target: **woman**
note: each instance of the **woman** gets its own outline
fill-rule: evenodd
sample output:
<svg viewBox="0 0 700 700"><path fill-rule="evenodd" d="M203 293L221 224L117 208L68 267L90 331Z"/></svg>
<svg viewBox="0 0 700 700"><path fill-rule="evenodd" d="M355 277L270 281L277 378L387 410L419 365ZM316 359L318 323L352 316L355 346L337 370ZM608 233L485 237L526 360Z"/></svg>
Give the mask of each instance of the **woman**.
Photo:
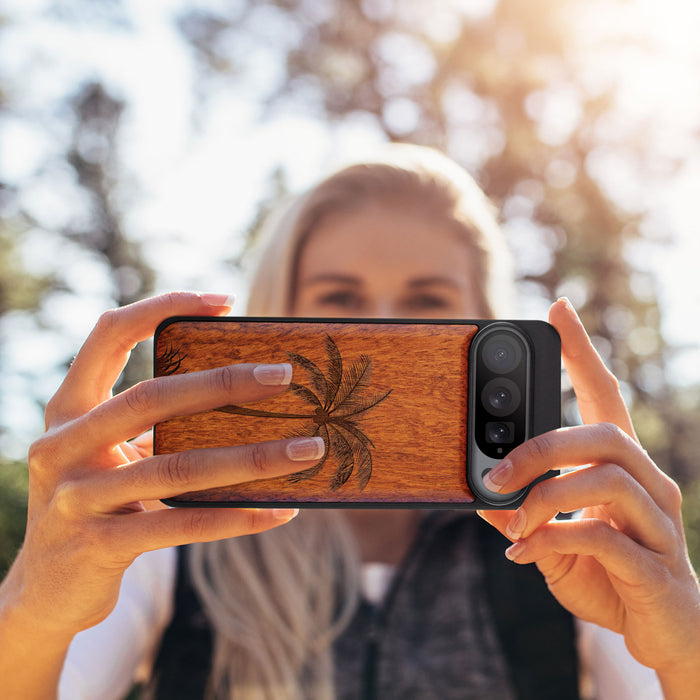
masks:
<svg viewBox="0 0 700 700"><path fill-rule="evenodd" d="M107 617L116 604L123 572L140 552L187 542L225 540L191 548L188 567L180 563L175 608L155 666L160 696L169 678L185 684L192 668L176 652L198 628L213 632L211 689L234 688L234 697L357 697L361 692L420 697L515 697L522 690L510 650L510 636L537 637L538 625L503 633L496 620L502 607L489 598L490 529L466 514L441 523L416 511L304 513L286 526L252 538L243 537L290 521L295 511L157 509L152 500L219 484L293 472L318 459L320 446L314 440L281 441L171 457L149 457L148 439L126 440L168 417L271 396L285 388L285 367L243 366L147 381L113 398L110 391L133 344L150 336L160 319L173 314L221 314L231 307L222 296L182 294L151 299L103 315L47 409L47 433L32 447L29 516L25 545L0 590L0 666L11 697L46 697L54 692L73 635ZM488 512L481 515L514 543L506 555L517 563L536 562L552 594L574 615L621 634L635 659L655 669L667 698L690 698L700 682L700 591L684 545L678 488L651 461L638 444L615 380L600 362L571 306L561 300L551 308L550 319L562 337L563 356L577 394L585 425L537 437L515 450L490 475L492 490L515 491L549 469L588 465L536 486L518 512ZM375 166L367 164L338 173L295 203L272 228L251 291L249 313L339 316L471 317L504 315L508 307L497 295L508 275L498 232L483 195L463 171L430 150L405 148ZM137 587L104 624L113 646L99 654L100 665L124 675L122 660L148 638L156 644L172 613L156 603L170 587L157 564L173 567L172 549L137 561L155 588ZM363 570L370 579L379 570L379 585L363 585L367 596L399 596L411 580L421 593L392 628L391 646L362 646L368 657L359 659L355 642L372 629L367 605L356 606L360 561L380 566ZM452 584L455 570L469 586L465 604L440 612L433 605ZM144 635L122 627L128 605L152 612L131 617L152 622ZM550 522L556 512L584 509L580 521ZM420 566L405 572L428 535L430 544ZM458 679L447 694L427 694L456 672ZM75 647L93 646L100 633L91 629ZM422 629L411 626L425 608L431 613ZM104 675L103 698L116 681ZM388 583L398 565L402 585ZM370 685L357 686L357 668ZM456 655L466 646L473 662Z"/></svg>

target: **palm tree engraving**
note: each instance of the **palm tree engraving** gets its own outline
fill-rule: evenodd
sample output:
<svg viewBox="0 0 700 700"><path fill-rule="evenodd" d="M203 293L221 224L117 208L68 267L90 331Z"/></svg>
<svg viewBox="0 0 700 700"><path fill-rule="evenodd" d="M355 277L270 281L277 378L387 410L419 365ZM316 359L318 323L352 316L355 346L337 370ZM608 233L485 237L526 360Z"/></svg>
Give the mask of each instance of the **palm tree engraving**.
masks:
<svg viewBox="0 0 700 700"><path fill-rule="evenodd" d="M179 347L173 347L172 343L168 342L159 355L157 359L159 374L164 375L170 375L179 373L182 363L188 356L182 353ZM184 373L188 370L184 370Z"/></svg>
<svg viewBox="0 0 700 700"><path fill-rule="evenodd" d="M368 412L386 399L392 391L369 393L372 370L372 359L363 353L345 370L341 354L334 340L327 334L324 339L324 347L327 358L327 367L325 373L311 360L297 353L288 352L287 356L290 361L304 370L308 376L310 387L292 382L289 389L314 409L312 413L287 413L262 410L235 405L221 407L215 410L231 414L254 417L305 420L308 424L291 432L288 437L323 437L326 449L323 458L314 466L287 477L294 483L316 476L330 459L335 459L337 467L330 480L330 489L334 491L342 487L355 472L358 489L362 491L370 480L373 463L371 450L375 445L360 427L359 422Z"/></svg>

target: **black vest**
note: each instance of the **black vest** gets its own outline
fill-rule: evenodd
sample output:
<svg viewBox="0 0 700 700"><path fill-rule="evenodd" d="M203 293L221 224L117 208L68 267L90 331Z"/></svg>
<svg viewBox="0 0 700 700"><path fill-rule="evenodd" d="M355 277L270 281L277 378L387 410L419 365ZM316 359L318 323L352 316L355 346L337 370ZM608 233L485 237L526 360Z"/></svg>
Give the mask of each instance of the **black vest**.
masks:
<svg viewBox="0 0 700 700"><path fill-rule="evenodd" d="M443 511L429 514L383 608L361 604L353 621L334 646L338 697L375 700L393 697L424 699L475 697L467 693L464 681L473 670L469 655L461 649L460 607L474 616L475 597L483 596L488 622L482 626L495 629L497 653L481 659L491 665L484 673L495 673L504 668L507 679L497 679L510 686L510 694L519 700L578 700L578 665L572 617L551 595L535 565L515 565L502 554L510 542L478 517L459 511ZM211 628L191 582L186 561L187 547L179 549L178 569L173 618L165 632L154 670L151 692L154 698L191 700L203 697L211 662L213 642ZM460 563L468 545L475 543L479 565ZM423 648L428 657L431 653L434 668L418 669ZM392 646L381 642L384 633L406 637ZM478 697L500 698L499 692L478 692ZM431 642L429 625L440 628ZM467 572L462 578L452 575L461 569ZM476 578L468 572L481 569ZM457 626L450 632L450 623Z"/></svg>

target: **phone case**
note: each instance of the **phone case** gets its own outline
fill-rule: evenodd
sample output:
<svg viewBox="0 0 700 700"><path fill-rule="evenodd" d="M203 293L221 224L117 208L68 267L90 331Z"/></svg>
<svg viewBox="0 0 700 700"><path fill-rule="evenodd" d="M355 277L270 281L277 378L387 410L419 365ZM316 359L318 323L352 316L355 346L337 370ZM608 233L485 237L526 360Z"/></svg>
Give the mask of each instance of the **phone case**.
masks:
<svg viewBox="0 0 700 700"><path fill-rule="evenodd" d="M255 481L185 494L165 502L171 505L251 506L296 505L307 507L373 507L488 508L515 504L486 503L476 496L468 478L468 434L470 347L476 335L494 321L340 321L336 319L222 318L180 317L166 320L157 330L154 351L156 376L195 371L241 362L293 364L293 379L288 391L272 398L240 406L225 406L203 413L175 418L154 427L155 455L197 448L228 446L298 436L322 436L327 452L318 463L290 476ZM560 363L558 337L549 324L536 321L511 322L526 336L532 356L531 404L539 409L529 412L527 430L530 435L557 427L560 419Z"/></svg>

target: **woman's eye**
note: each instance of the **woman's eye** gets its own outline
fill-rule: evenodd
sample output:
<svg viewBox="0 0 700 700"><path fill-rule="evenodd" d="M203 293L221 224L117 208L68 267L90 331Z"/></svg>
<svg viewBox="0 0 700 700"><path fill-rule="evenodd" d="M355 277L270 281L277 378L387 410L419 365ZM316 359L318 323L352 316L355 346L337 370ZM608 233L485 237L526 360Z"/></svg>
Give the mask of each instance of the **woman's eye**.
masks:
<svg viewBox="0 0 700 700"><path fill-rule="evenodd" d="M337 291L321 295L317 300L319 304L323 306L344 309L359 309L362 305L362 298L357 293L350 291Z"/></svg>

